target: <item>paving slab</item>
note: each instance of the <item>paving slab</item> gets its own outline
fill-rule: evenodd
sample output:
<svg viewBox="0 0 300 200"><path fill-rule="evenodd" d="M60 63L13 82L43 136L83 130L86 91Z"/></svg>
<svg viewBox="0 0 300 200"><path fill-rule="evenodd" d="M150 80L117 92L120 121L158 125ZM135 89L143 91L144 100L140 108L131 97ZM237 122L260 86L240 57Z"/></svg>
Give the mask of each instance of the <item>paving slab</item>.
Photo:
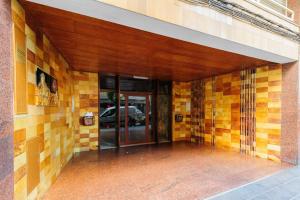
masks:
<svg viewBox="0 0 300 200"><path fill-rule="evenodd" d="M295 200L300 199L300 167L296 166L296 167L285 169L272 175L266 177L253 182L219 194L218 194L205 199L210 200L268 200Z"/></svg>

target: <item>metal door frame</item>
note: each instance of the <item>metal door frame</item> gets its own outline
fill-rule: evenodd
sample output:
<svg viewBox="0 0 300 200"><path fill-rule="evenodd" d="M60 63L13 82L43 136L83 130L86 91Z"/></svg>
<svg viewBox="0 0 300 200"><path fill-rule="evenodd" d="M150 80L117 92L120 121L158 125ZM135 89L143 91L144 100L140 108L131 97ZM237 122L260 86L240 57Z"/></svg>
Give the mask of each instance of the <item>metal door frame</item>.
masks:
<svg viewBox="0 0 300 200"><path fill-rule="evenodd" d="M124 95L125 99L125 107L124 111L125 117L125 142L122 142L121 139L121 120L119 117L119 140L120 142L119 143L121 147L126 146L138 145L142 144L146 144L151 143L149 135L150 134L149 127L150 123L149 122L150 102L149 97L152 98L153 98L153 96L151 92L129 92L123 91L118 95ZM131 96L145 97L146 101L146 109L145 118L146 116L145 123L145 128L146 140L142 141L134 142L130 142L129 139L128 117L128 107L129 109L128 102L128 97ZM121 113L120 111L121 105L119 105L119 113Z"/></svg>

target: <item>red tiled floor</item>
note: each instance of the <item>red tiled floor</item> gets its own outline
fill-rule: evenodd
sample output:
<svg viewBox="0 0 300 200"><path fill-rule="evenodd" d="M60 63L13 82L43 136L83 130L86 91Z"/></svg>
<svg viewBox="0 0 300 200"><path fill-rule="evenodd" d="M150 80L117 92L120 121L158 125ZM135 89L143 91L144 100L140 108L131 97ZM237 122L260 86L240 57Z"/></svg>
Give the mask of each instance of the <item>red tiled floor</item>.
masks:
<svg viewBox="0 0 300 200"><path fill-rule="evenodd" d="M45 200L117 200L150 200L201 199L249 182L264 176L272 174L281 169L289 167L287 164L281 164L266 160L242 155L238 153L221 149L217 149L185 143L175 143L172 145L166 144L158 146L145 146L126 148L121 148L119 152L110 151L100 152L88 152L82 153L71 161L62 172L58 179L45 196Z"/></svg>

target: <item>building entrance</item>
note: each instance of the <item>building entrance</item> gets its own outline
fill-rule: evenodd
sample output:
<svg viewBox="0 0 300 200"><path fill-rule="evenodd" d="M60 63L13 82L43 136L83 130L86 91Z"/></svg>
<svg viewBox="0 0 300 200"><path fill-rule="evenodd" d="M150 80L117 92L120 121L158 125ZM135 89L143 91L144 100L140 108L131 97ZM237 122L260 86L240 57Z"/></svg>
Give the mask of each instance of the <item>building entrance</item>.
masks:
<svg viewBox="0 0 300 200"><path fill-rule="evenodd" d="M138 92L132 93L121 93L120 96L120 145L127 145L138 144L149 143L153 142L155 138L152 137L152 124L151 117L152 111L151 113L152 107L152 93L146 93Z"/></svg>
<svg viewBox="0 0 300 200"><path fill-rule="evenodd" d="M130 77L108 76L100 76L99 109L99 139L100 149L114 148L118 147L165 142L171 142L171 92L171 82L165 81L136 79Z"/></svg>

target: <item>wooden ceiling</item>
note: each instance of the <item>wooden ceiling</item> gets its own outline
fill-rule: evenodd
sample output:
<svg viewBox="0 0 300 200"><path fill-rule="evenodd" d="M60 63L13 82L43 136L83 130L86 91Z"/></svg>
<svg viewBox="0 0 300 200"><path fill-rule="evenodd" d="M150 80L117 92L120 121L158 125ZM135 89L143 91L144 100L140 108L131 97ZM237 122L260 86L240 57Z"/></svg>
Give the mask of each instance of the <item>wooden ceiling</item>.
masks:
<svg viewBox="0 0 300 200"><path fill-rule="evenodd" d="M99 72L129 75L143 76L165 80L188 81L225 73L247 68L269 64L269 62L232 53L207 47L139 30L105 21L57 9L36 4L26 1L22 1L28 15L35 24L38 27L47 35L53 44L63 55L74 70L93 72Z"/></svg>

